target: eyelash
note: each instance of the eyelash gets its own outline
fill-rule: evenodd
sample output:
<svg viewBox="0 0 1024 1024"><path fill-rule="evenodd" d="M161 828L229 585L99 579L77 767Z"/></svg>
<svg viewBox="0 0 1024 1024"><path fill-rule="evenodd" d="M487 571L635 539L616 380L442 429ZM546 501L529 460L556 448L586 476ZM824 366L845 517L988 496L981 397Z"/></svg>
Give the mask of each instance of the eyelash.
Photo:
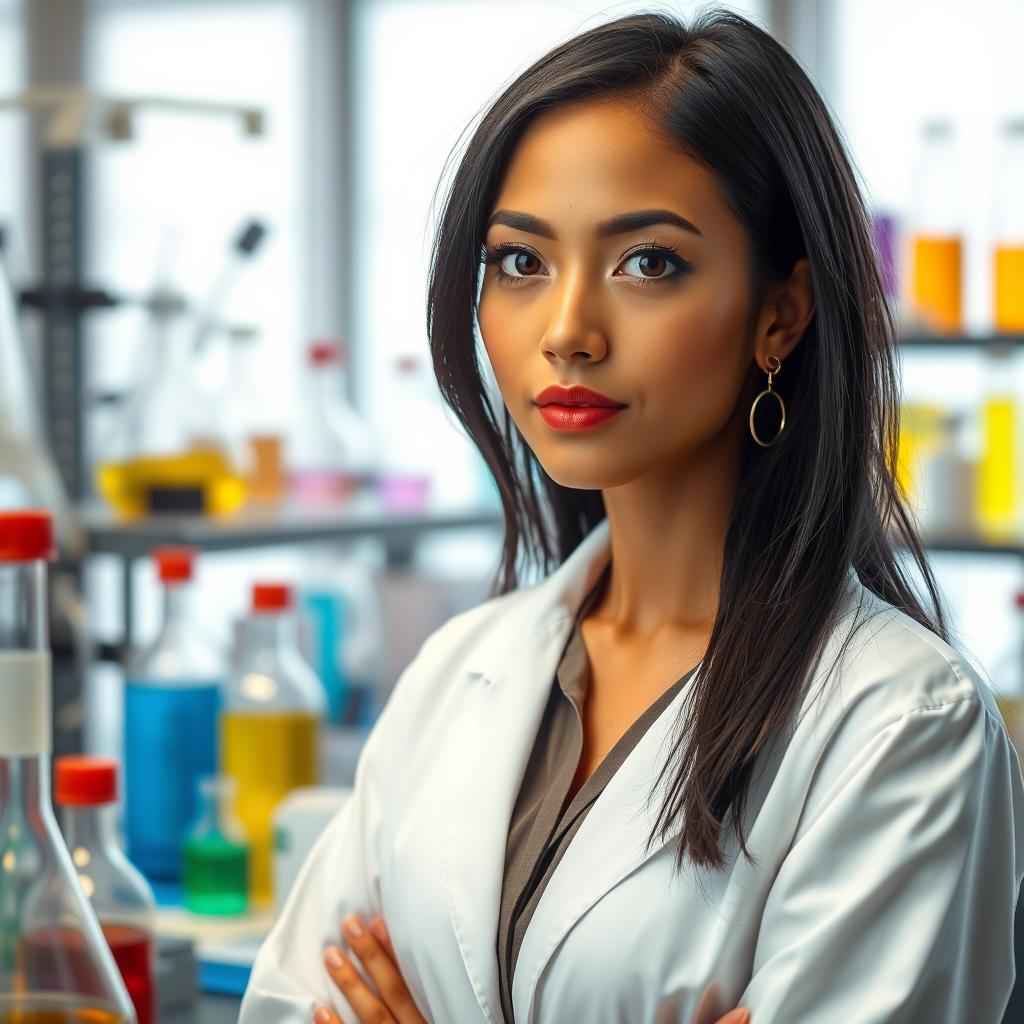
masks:
<svg viewBox="0 0 1024 1024"><path fill-rule="evenodd" d="M633 277L643 288L660 284L689 271L692 266L677 256L677 248L658 245L652 241L643 244L625 254L622 258L622 262L639 255L654 254L663 256L677 268L677 273L657 278L649 278ZM538 258L535 253L521 245L513 243L502 243L485 249L483 260L484 265L496 264L497 279L509 287L521 287L530 277L515 277L506 273L501 269L500 264L504 257L512 253L524 252Z"/></svg>

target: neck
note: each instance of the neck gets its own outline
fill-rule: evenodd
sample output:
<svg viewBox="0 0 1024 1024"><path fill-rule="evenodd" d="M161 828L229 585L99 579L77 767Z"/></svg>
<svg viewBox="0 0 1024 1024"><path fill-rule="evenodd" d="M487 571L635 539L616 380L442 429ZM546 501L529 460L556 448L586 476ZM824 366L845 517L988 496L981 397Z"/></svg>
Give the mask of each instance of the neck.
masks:
<svg viewBox="0 0 1024 1024"><path fill-rule="evenodd" d="M604 596L591 615L625 640L649 640L670 635L695 640L709 637L717 611L726 534L737 490L742 453L742 435L731 424L684 460L622 485L604 489L603 496L610 526L611 574Z"/></svg>

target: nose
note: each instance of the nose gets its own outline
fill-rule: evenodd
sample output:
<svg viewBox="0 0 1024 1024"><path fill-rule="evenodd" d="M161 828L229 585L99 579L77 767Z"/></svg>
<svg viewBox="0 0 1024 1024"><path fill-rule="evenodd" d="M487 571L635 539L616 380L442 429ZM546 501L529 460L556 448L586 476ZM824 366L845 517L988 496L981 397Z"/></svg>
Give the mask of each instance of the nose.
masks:
<svg viewBox="0 0 1024 1024"><path fill-rule="evenodd" d="M549 361L573 362L579 359L598 361L606 356L608 337L601 326L596 302L588 290L584 272L580 270L565 275L560 283L550 290L551 315L548 327L542 339L542 350Z"/></svg>

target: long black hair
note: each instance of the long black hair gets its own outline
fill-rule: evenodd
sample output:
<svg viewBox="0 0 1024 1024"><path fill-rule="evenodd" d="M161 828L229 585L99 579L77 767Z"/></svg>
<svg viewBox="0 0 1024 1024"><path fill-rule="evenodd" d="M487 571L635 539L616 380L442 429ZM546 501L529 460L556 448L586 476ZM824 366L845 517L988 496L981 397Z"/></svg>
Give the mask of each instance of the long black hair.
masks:
<svg viewBox="0 0 1024 1024"><path fill-rule="evenodd" d="M749 236L755 312L769 284L787 278L797 258L808 258L815 296L815 315L777 380L789 417L777 444L764 449L748 437L740 480L727 531L717 614L682 733L661 775L673 764L678 769L650 841L683 820L676 860L718 869L725 863L719 837L728 811L748 859L741 823L755 758L797 712L803 682L836 622L850 565L866 588L948 641L947 614L896 477L900 393L895 316L885 299L865 206L839 134L819 94L788 50L757 25L734 12L712 7L685 23L669 13L649 12L612 20L560 44L519 75L491 104L477 126L447 190L432 249L427 317L433 365L442 395L478 448L494 477L504 512L504 545L491 596L519 587L521 569L558 567L606 514L601 491L562 487L544 471L504 407L494 409L481 368L476 315L486 223L514 149L535 114L597 96L632 98L681 150L714 174ZM906 547L926 586L933 611L925 610L898 548Z"/></svg>

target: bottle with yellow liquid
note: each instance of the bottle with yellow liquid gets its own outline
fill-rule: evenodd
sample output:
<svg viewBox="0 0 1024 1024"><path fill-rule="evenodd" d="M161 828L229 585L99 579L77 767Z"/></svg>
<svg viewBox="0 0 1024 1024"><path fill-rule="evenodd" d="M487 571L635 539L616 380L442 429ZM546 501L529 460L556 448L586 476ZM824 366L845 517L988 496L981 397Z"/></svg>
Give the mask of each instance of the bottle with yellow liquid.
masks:
<svg viewBox="0 0 1024 1024"><path fill-rule="evenodd" d="M951 121L938 119L924 125L914 184L914 207L911 214L910 261L910 315L921 329L934 334L954 334L962 331L963 242L961 177L954 130Z"/></svg>
<svg viewBox="0 0 1024 1024"><path fill-rule="evenodd" d="M1017 359L1015 349L1003 346L992 349L987 355L986 385L981 408L981 447L977 481L977 521L979 533L986 539L998 542L1014 541L1019 535L1020 489L1020 415L1015 385Z"/></svg>
<svg viewBox="0 0 1024 1024"><path fill-rule="evenodd" d="M321 681L300 653L292 587L277 583L258 583L253 587L251 614L239 624L235 665L225 689L221 722L222 771L237 782L235 809L250 842L250 899L255 906L268 907L272 902L272 815L279 802L294 788L318 784L320 732L327 704Z"/></svg>
<svg viewBox="0 0 1024 1024"><path fill-rule="evenodd" d="M217 404L204 394L195 373L191 334L173 327L152 337L152 361L139 387L131 394L100 447L100 459L96 474L97 489L120 515L131 518L160 513L222 514L235 510L246 498L246 484L238 468L238 458L217 420Z"/></svg>
<svg viewBox="0 0 1024 1024"><path fill-rule="evenodd" d="M1010 120L1002 127L994 191L994 327L998 333L1024 335L1024 118Z"/></svg>

